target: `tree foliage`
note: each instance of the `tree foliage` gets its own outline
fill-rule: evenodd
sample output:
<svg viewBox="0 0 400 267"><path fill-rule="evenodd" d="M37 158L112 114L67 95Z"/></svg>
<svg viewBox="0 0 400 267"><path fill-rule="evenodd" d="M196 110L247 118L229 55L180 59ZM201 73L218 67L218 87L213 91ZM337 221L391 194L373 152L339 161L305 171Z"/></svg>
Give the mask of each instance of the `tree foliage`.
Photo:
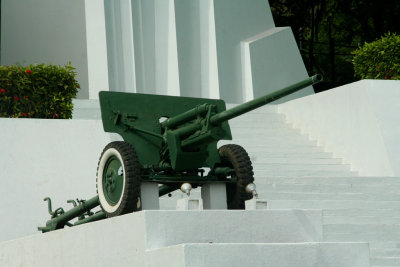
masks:
<svg viewBox="0 0 400 267"><path fill-rule="evenodd" d="M30 65L26 67L20 66L0 66L0 117L9 117L48 118L67 119L72 117L72 108L73 110L72 98L75 98L78 91L79 85L75 78L76 74L72 65L60 66L40 64L41 65Z"/></svg>
<svg viewBox="0 0 400 267"><path fill-rule="evenodd" d="M381 1L377 0L305 0L301 1L295 0L269 0L276 26L291 26L307 69L310 75L314 73L319 72L323 74L327 83L319 85L325 89L351 82L355 80L352 62L352 51L365 42L371 42L388 32L399 33L400 29L400 21L397 17L400 11L400 1L396 0Z"/></svg>
<svg viewBox="0 0 400 267"><path fill-rule="evenodd" d="M355 73L356 76L362 79L393 79L400 80L400 36L395 34L386 34L385 36L371 43L366 43L353 52L355 56L353 61Z"/></svg>

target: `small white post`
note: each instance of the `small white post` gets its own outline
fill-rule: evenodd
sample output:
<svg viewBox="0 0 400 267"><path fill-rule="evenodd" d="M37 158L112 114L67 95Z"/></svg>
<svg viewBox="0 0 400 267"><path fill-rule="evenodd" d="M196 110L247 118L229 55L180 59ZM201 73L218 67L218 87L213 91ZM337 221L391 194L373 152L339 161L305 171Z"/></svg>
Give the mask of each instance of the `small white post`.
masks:
<svg viewBox="0 0 400 267"><path fill-rule="evenodd" d="M245 209L248 210L254 210L267 209L267 200L255 198L253 197L252 199L245 201Z"/></svg>
<svg viewBox="0 0 400 267"><path fill-rule="evenodd" d="M188 197L184 197L186 198L178 199L177 201L176 210L203 210L203 203L202 199L196 199Z"/></svg>
<svg viewBox="0 0 400 267"><path fill-rule="evenodd" d="M142 210L159 210L159 193L158 184L156 183L145 182L141 183L141 202Z"/></svg>
<svg viewBox="0 0 400 267"><path fill-rule="evenodd" d="M203 208L206 209L227 209L226 183L210 183L202 186L201 193L201 194L203 201Z"/></svg>

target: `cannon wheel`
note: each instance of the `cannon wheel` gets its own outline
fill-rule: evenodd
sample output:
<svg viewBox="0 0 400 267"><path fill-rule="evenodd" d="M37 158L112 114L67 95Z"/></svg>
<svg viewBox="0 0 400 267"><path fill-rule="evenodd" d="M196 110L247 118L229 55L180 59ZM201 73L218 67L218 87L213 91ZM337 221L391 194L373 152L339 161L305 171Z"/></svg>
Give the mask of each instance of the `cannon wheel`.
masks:
<svg viewBox="0 0 400 267"><path fill-rule="evenodd" d="M230 145L225 145L219 148L219 152L223 166L229 166L235 170L235 174L237 181L235 184L226 184L227 198L227 205L228 209L245 209L245 200L249 200L253 196L245 191L246 186L254 181L252 164L248 155L244 148L238 145L232 144L228 144Z"/></svg>
<svg viewBox="0 0 400 267"><path fill-rule="evenodd" d="M97 170L97 192L101 208L105 213L107 217L112 217L140 210L140 165L135 150L129 143L121 141L116 141L108 144L104 149L100 157Z"/></svg>

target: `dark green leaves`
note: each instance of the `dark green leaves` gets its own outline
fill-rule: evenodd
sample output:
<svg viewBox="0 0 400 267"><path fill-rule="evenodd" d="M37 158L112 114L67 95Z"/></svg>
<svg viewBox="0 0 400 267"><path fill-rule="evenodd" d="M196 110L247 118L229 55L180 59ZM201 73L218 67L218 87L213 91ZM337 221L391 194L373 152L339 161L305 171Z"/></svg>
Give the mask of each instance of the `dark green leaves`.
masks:
<svg viewBox="0 0 400 267"><path fill-rule="evenodd" d="M68 119L72 117L72 99L75 98L80 84L75 80L76 74L71 64L65 66L61 66L40 64L41 65L30 65L26 67L20 66L0 66L0 117L12 117L47 118Z"/></svg>
<svg viewBox="0 0 400 267"><path fill-rule="evenodd" d="M400 80L400 36L388 33L380 39L370 43L366 43L353 52L354 56L353 63L356 77L363 79L387 79Z"/></svg>

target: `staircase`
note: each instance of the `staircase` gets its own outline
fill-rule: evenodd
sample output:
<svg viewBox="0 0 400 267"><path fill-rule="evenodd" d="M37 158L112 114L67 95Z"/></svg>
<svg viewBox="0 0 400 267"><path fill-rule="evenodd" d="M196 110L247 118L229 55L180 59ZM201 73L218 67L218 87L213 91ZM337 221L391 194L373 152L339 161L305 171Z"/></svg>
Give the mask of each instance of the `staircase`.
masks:
<svg viewBox="0 0 400 267"><path fill-rule="evenodd" d="M327 152L314 141L310 141L307 136L302 134L285 121L285 115L276 113L276 106L268 106L259 109L230 121L234 141L221 141L220 145L234 143L242 145L247 151L253 163L255 181L260 198L266 199L270 210L293 209L321 209L323 213L323 240L327 242L369 242L370 248L371 266L400 266L400 177L359 177L357 171L351 169L350 164L343 164L342 159L334 158L332 153ZM175 199L181 197L181 193L177 191L170 198L164 197L161 201L161 207L165 209L174 209ZM200 197L200 190L194 190L193 195Z"/></svg>

